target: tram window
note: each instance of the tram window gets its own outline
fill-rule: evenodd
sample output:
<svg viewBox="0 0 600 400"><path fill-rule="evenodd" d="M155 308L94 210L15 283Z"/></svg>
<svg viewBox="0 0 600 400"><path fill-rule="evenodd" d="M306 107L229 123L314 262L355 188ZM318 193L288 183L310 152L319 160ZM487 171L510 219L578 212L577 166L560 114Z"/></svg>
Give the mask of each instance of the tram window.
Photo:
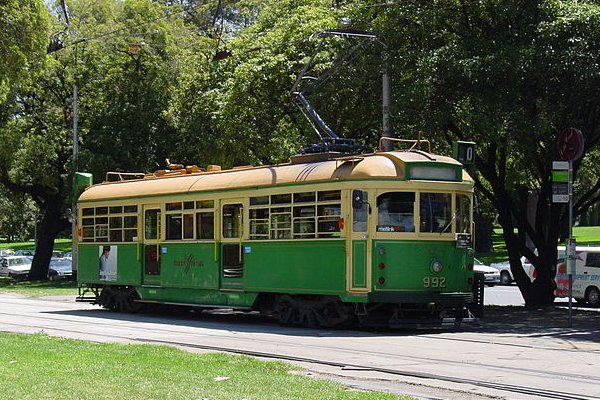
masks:
<svg viewBox="0 0 600 400"><path fill-rule="evenodd" d="M145 239L158 239L158 234L160 231L160 210L156 209L152 209L150 210L146 210L145 215L144 221Z"/></svg>
<svg viewBox="0 0 600 400"><path fill-rule="evenodd" d="M471 202L469 197L465 195L456 195L456 208L455 212L456 218L456 233L469 233L471 228L470 217Z"/></svg>
<svg viewBox="0 0 600 400"><path fill-rule="evenodd" d="M93 226L94 224L94 218L83 218L82 221L82 225L85 226Z"/></svg>
<svg viewBox="0 0 600 400"><path fill-rule="evenodd" d="M83 230L83 241L88 242L92 241L93 242L95 238L95 227L93 226L85 226L81 229Z"/></svg>
<svg viewBox="0 0 600 400"><path fill-rule="evenodd" d="M222 229L224 238L236 238L241 237L242 233L242 204L230 204L223 206L222 219Z"/></svg>
<svg viewBox="0 0 600 400"><path fill-rule="evenodd" d="M166 214L166 240L182 240L182 214Z"/></svg>
<svg viewBox="0 0 600 400"><path fill-rule="evenodd" d="M377 201L378 216L377 227L377 232L415 232L414 215L415 192L389 192L378 196Z"/></svg>
<svg viewBox="0 0 600 400"><path fill-rule="evenodd" d="M337 201L341 200L341 191L337 190L332 190L334 191L322 191L318 192L318 200L319 202L330 201Z"/></svg>
<svg viewBox="0 0 600 400"><path fill-rule="evenodd" d="M108 218L106 217L97 217L95 220L96 225L108 225Z"/></svg>
<svg viewBox="0 0 600 400"><path fill-rule="evenodd" d="M437 233L448 232L451 222L452 224L451 199L451 195L446 193L420 193L420 232L433 232Z"/></svg>
<svg viewBox="0 0 600 400"><path fill-rule="evenodd" d="M294 203L315 202L316 198L316 193L314 192L304 192L302 193L296 193L293 195L294 199Z"/></svg>
<svg viewBox="0 0 600 400"><path fill-rule="evenodd" d="M97 207L96 210L96 215L107 215L108 213L108 207Z"/></svg>
<svg viewBox="0 0 600 400"><path fill-rule="evenodd" d="M250 197L250 204L251 206L260 205L268 205L269 203L269 196L261 196L257 197Z"/></svg>
<svg viewBox="0 0 600 400"><path fill-rule="evenodd" d="M123 209L124 213L137 213L137 206L135 205L131 206L124 206Z"/></svg>
<svg viewBox="0 0 600 400"><path fill-rule="evenodd" d="M110 234L109 238L111 242L119 242L123 241L123 239L122 230L118 229L120 230L110 230Z"/></svg>
<svg viewBox="0 0 600 400"><path fill-rule="evenodd" d="M360 192L361 194L356 195L362 196L360 202L357 202L356 207L353 207L353 232L367 232L367 221L369 208L368 199L368 192L357 190L352 192Z"/></svg>
<svg viewBox="0 0 600 400"><path fill-rule="evenodd" d="M192 214L184 214L183 217L183 239L193 239L194 237L194 215Z"/></svg>
<svg viewBox="0 0 600 400"><path fill-rule="evenodd" d="M109 221L110 229L121 228L122 228L122 217L120 216L118 217L110 217Z"/></svg>
<svg viewBox="0 0 600 400"><path fill-rule="evenodd" d="M196 221L197 239L214 239L214 212L202 212L196 213Z"/></svg>
<svg viewBox="0 0 600 400"><path fill-rule="evenodd" d="M182 203L180 202L176 202L178 203L167 203L166 206L166 211L174 211L181 210L182 208Z"/></svg>
<svg viewBox="0 0 600 400"><path fill-rule="evenodd" d="M95 233L96 239L96 241L101 241L103 242L108 241L108 225L102 224L104 225L96 225Z"/></svg>
<svg viewBox="0 0 600 400"><path fill-rule="evenodd" d="M133 242L135 237L137 236L137 229L125 229L124 232L124 241L127 242Z"/></svg>
<svg viewBox="0 0 600 400"><path fill-rule="evenodd" d="M290 194L279 194L275 195L271 195L271 204L290 204L292 200L292 195Z"/></svg>
<svg viewBox="0 0 600 400"><path fill-rule="evenodd" d="M292 235L292 228L291 207L277 207L271 209L271 239L291 239ZM291 201L291 194L290 199Z"/></svg>
<svg viewBox="0 0 600 400"><path fill-rule="evenodd" d="M210 209L214 208L214 201L212 200L203 200L201 201L197 201L196 204L196 208L199 209Z"/></svg>
<svg viewBox="0 0 600 400"><path fill-rule="evenodd" d="M316 233L315 229L316 225L315 219L316 213L316 209L315 205L304 205L302 206L295 206L293 209L293 230L294 238L314 238ZM315 198L315 193L312 192L312 202ZM297 202L295 197L294 201Z"/></svg>
<svg viewBox="0 0 600 400"><path fill-rule="evenodd" d="M83 208L82 211L82 215L85 216L94 216L94 208Z"/></svg>
<svg viewBox="0 0 600 400"><path fill-rule="evenodd" d="M250 216L250 239L269 239L269 208L259 208L257 209L250 209L249 218ZM268 196L267 199L268 202Z"/></svg>
<svg viewBox="0 0 600 400"><path fill-rule="evenodd" d="M127 228L137 228L137 216L125 216L124 219L124 227Z"/></svg>
<svg viewBox="0 0 600 400"><path fill-rule="evenodd" d="M122 214L123 210L123 207L119 206L114 206L109 208L109 213L112 214Z"/></svg>
<svg viewBox="0 0 600 400"><path fill-rule="evenodd" d="M195 203L192 201L188 202L184 202L184 207L183 205L184 210L193 210L195 207Z"/></svg>
<svg viewBox="0 0 600 400"><path fill-rule="evenodd" d="M339 236L338 232L340 231L340 222L341 204L328 204L326 205L317 205L317 229L318 237L322 238L326 237ZM323 191L318 193L324 193Z"/></svg>

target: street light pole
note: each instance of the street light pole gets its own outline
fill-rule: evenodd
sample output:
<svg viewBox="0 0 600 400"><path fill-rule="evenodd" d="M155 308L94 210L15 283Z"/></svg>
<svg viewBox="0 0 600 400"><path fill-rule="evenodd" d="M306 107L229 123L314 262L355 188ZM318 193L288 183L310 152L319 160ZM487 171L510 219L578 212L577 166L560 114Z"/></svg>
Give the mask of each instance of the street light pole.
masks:
<svg viewBox="0 0 600 400"><path fill-rule="evenodd" d="M72 242L72 265L77 267L77 185L76 181L77 177L78 161L78 88L76 82L73 85L73 144L72 163L73 171L72 194L71 214Z"/></svg>

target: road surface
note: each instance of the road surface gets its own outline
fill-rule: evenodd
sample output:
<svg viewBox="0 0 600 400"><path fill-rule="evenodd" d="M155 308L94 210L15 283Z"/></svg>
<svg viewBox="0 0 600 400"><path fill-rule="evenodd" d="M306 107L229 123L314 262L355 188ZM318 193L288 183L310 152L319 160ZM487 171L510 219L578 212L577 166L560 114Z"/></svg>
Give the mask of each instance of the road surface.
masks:
<svg viewBox="0 0 600 400"><path fill-rule="evenodd" d="M600 313L578 315L573 329L567 329L560 318L543 315L531 320L530 314L519 314L519 323L511 315L493 314L479 327L466 327L458 331L340 331L282 327L271 321L252 315L217 313L206 315L154 313L148 314L125 314L113 313L85 303L76 303L71 299L34 299L0 293L0 330L24 333L44 332L53 336L105 342L169 344L191 351L223 351L290 360L306 368L309 374L327 377L364 389L375 389L415 395L421 398L468 399L533 399L544 398L588 400L600 398Z"/></svg>

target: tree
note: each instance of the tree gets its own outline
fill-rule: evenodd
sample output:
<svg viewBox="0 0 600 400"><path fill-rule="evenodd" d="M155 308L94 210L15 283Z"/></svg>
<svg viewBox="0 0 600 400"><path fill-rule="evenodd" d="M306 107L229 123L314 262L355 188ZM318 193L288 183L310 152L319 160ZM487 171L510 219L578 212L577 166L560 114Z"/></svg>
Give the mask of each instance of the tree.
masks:
<svg viewBox="0 0 600 400"><path fill-rule="evenodd" d="M40 56L47 46L48 22L48 14L43 2L39 0L9 0L0 2L0 58L2 62L0 66L0 104L6 103L9 95L23 78L35 71L42 57Z"/></svg>
<svg viewBox="0 0 600 400"><path fill-rule="evenodd" d="M52 54L39 56L45 60L45 69L19 88L16 105L7 124L0 128L1 149L0 180L9 190L30 195L40 209L40 219L35 254L29 279L36 280L46 279L48 264L56 236L70 226L68 218L72 192L72 165L73 85L80 87L81 151L80 167L87 169L91 167L103 171L130 167L152 168L168 154L169 141L163 140L172 135L164 114L169 94L169 75L173 59L168 57L174 30L181 27L178 9L170 9L157 3L144 0L124 2L94 2L84 0L70 3L69 13L56 13L55 28L62 33L55 35ZM188 32L180 30L181 38Z"/></svg>
<svg viewBox="0 0 600 400"><path fill-rule="evenodd" d="M559 232L567 217L566 207L551 203L551 161L558 160L557 133L562 128L572 126L580 128L586 135L585 155L596 147L600 138L600 108L597 95L600 73L596 67L600 61L600 9L595 2L513 1L501 2L491 1L467 2L456 0L427 1L409 1L372 11L368 17L384 34L392 51L391 58L395 67L396 123L429 132L436 132L448 142L455 140L472 140L478 143L476 185L479 193L489 199L496 209L506 243L513 274L528 306L546 305L552 302ZM597 176L578 197L574 214L579 214L599 200L600 181ZM526 256L537 269L537 278L532 284L519 262L521 255ZM528 214L528 202L533 195L537 198L532 219ZM583 159L575 162L575 175L579 171ZM527 246L528 235L538 252Z"/></svg>

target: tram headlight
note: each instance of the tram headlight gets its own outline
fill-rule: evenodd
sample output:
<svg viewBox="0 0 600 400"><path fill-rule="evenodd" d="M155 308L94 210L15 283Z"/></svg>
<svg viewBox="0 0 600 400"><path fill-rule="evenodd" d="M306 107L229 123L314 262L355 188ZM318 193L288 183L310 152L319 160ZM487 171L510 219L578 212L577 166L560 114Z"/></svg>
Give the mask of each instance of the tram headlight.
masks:
<svg viewBox="0 0 600 400"><path fill-rule="evenodd" d="M440 273L443 269L443 265L439 260L435 259L433 260L432 261L430 267L431 271L435 273Z"/></svg>

